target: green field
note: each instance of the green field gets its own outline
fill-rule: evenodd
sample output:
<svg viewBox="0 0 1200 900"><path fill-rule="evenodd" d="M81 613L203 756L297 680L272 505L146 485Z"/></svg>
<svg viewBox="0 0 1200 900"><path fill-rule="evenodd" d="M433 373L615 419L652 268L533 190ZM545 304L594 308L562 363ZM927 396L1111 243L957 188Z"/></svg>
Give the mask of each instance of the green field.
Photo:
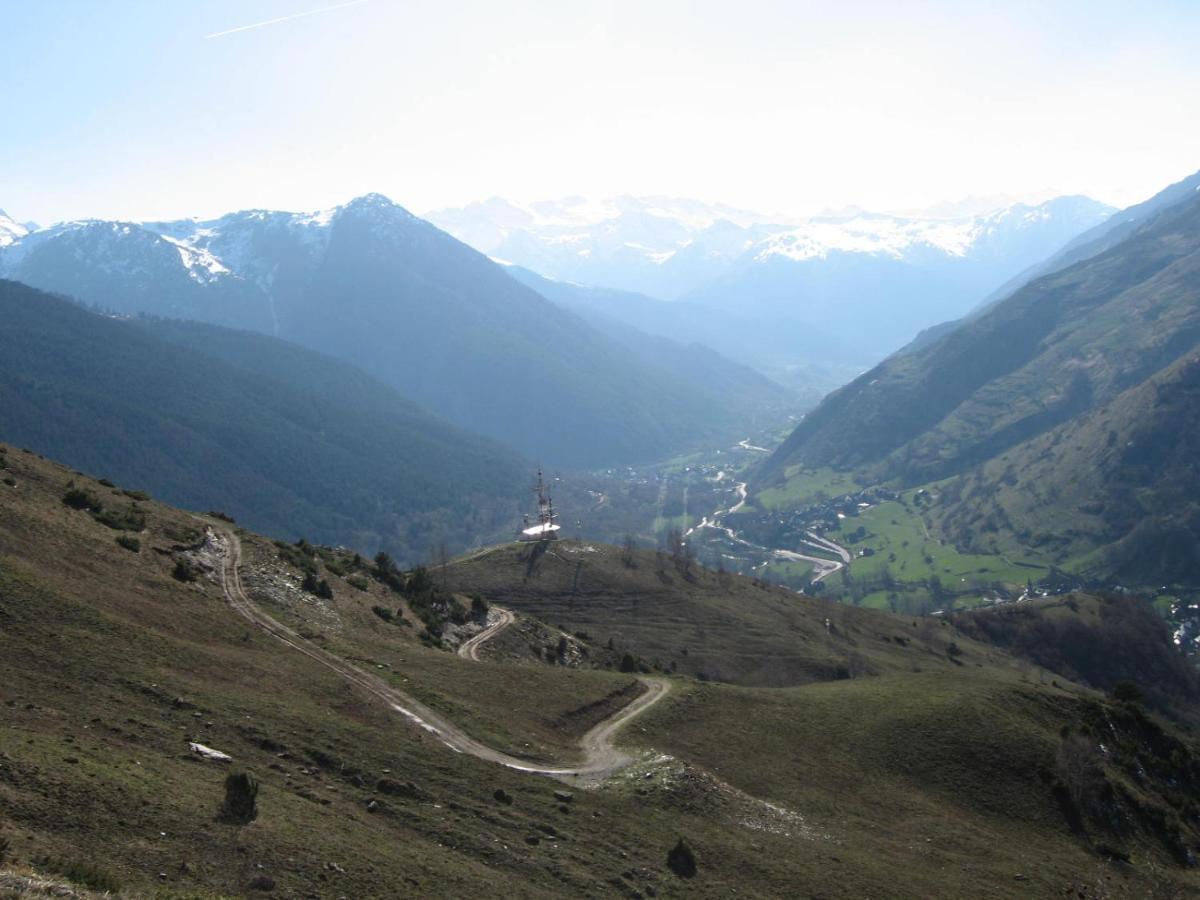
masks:
<svg viewBox="0 0 1200 900"><path fill-rule="evenodd" d="M784 484L757 492L753 498L754 505L764 510L788 509L819 501L826 498L840 496L861 490L863 486L855 481L851 475L826 468L808 470L793 465L786 470Z"/></svg>
<svg viewBox="0 0 1200 900"><path fill-rule="evenodd" d="M848 593L859 583L857 599L862 605L883 608L889 607L889 594L914 594L929 595L931 582L947 595L963 595L956 600L958 605L971 605L979 601L990 586L1000 584L1015 590L1031 580L1036 582L1049 573L1049 567L1034 557L963 554L931 533L919 510L916 491L907 491L896 501L888 501L841 520L839 528L827 536L848 548L855 556L849 567L850 579L839 573L827 579L828 586ZM859 552L868 547L874 555L860 558ZM891 591L884 585L895 584Z"/></svg>

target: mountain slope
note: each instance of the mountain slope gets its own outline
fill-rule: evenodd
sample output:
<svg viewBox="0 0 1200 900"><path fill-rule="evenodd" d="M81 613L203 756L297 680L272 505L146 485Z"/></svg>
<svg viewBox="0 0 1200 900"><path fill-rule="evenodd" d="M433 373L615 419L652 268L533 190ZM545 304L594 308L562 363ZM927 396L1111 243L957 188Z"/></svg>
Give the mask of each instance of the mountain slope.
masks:
<svg viewBox="0 0 1200 900"><path fill-rule="evenodd" d="M696 305L787 317L793 334L802 334L805 326L822 330L856 351L859 359L876 360L911 338L920 330L965 313L998 284L1059 248L1082 230L1106 218L1112 209L1083 197L1062 197L1033 208L1019 204L992 214L956 220L917 220L862 214L849 219L813 220L798 228L781 231L754 245L720 278L688 294L684 299Z"/></svg>
<svg viewBox="0 0 1200 900"><path fill-rule="evenodd" d="M1106 219L1113 209L1084 197L1061 197L1036 206L1018 204L986 213L944 218L887 216L858 211L783 222L768 216L677 200L623 197L593 205L577 199L520 207L499 200L431 214L436 222L482 251L553 278L669 299L672 303L612 303L612 314L640 329L686 342L699 341L794 388L803 379L787 377L788 371L840 364L857 373L928 327L966 313L999 284L1045 258L1080 233Z"/></svg>
<svg viewBox="0 0 1200 900"><path fill-rule="evenodd" d="M735 309L718 311L682 301L670 302L623 290L556 281L519 266L509 266L510 273L614 337L629 336L630 329L685 345L702 345L744 366L751 366L776 383L784 385L798 397L803 408L814 406L822 397L863 370L850 344L837 341L819 327L806 327L798 339L794 323L785 316L748 313Z"/></svg>
<svg viewBox="0 0 1200 900"><path fill-rule="evenodd" d="M793 463L857 468L876 478L901 477L910 483L942 477L984 460L1100 404L1172 363L1200 340L1200 314L1196 306L1196 269L1200 262L1200 197L1164 210L1111 250L1031 283L989 311L914 352L896 355L829 397L796 430L769 461L766 471L774 476Z"/></svg>
<svg viewBox="0 0 1200 900"><path fill-rule="evenodd" d="M1145 201L1114 213L1099 224L1082 232L1063 246L1058 252L1032 266L1001 286L984 300L980 308L985 308L993 302L1003 299L1034 279L1096 255L1112 247L1132 234L1134 230L1160 212L1191 197L1200 187L1200 171L1169 186Z"/></svg>
<svg viewBox="0 0 1200 900"><path fill-rule="evenodd" d="M679 307L646 296L548 279L524 268L513 266L507 269L512 276L552 301L582 317L594 327L643 359L647 364L661 366L675 376L708 393L714 409L735 407L747 412L770 412L795 401L792 394L749 367L732 361L698 341L683 342L644 332L622 320L633 307L673 309ZM614 314L613 309L623 309L623 314Z"/></svg>
<svg viewBox="0 0 1200 900"><path fill-rule="evenodd" d="M190 508L223 510L268 533L385 549L402 558L419 558L437 540L465 547L514 522L527 470L510 452L432 417L370 377L338 361L274 339L212 327L165 322L115 320L92 314L69 302L13 282L0 282L0 305L6 326L0 334L0 379L6 400L0 409L0 437L131 484Z"/></svg>
<svg viewBox="0 0 1200 900"><path fill-rule="evenodd" d="M247 624L222 591L231 560L227 524L143 500L138 545L117 544L113 530L61 501L71 488L125 503L121 490L2 445L0 497L0 710L0 793L6 861L134 896L393 896L673 896L984 897L1077 895L1099 880L1113 896L1174 896L1194 891L1200 766L1193 738L1130 704L1112 701L1062 676L1050 680L942 622L829 605L740 578L695 572L699 589L674 569L661 579L646 553L629 569L618 548L564 542L560 552L582 554L586 592L606 591L606 602L575 609L627 648L752 657L738 637L812 673L823 663L846 663L831 679L771 690L672 677L670 694L617 737L640 760L627 772L586 790L456 753L361 686L380 682L420 698L479 739L554 754L626 690L629 675L495 654L477 663L426 645L412 627L413 599L388 587L348 551L280 545L243 531L238 572L248 601L296 631L290 646ZM459 563L487 594L521 597L529 562L508 548ZM570 612L571 560L544 558L546 585L524 601ZM229 774L250 774L257 786L253 818L222 811ZM681 836L692 849L697 870L685 880L667 862ZM330 584L329 597L316 597L297 588L306 570ZM202 758L191 743L228 754L228 763ZM352 684L338 676L350 665L372 672ZM710 613L700 624L687 621L688 608ZM184 561L195 580L172 577Z"/></svg>
<svg viewBox="0 0 1200 900"><path fill-rule="evenodd" d="M247 211L204 222L190 220L143 224L103 222L68 223L34 232L0 251L0 274L122 313L142 312L251 329L291 340L354 363L442 417L559 465L583 467L649 460L744 431L745 417L734 409L714 409L709 397L509 278L501 267L379 195L368 195L337 209L312 215Z"/></svg>
<svg viewBox="0 0 1200 900"><path fill-rule="evenodd" d="M1140 585L1200 584L1200 558L1194 550L1200 543L1200 471L1193 441L1200 430L1200 356L1193 350L1168 368L1095 409L994 458L975 471L946 484L932 512L941 530L965 548L1001 550L1006 537L1032 544L1062 563L1081 558L1084 570Z"/></svg>

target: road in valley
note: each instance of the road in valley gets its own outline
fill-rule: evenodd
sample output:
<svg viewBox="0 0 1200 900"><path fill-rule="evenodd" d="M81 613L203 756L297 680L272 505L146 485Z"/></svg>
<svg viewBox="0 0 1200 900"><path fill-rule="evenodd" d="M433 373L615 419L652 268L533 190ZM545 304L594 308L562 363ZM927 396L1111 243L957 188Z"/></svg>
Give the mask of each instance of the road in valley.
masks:
<svg viewBox="0 0 1200 900"><path fill-rule="evenodd" d="M523 772L565 779L604 780L632 763L633 758L615 746L614 737L623 726L670 693L671 681L662 677L638 676L644 691L618 712L594 726L580 740L583 762L573 766L543 766L496 750L471 737L451 721L374 674L361 669L309 641L259 608L245 593L240 574L242 551L240 541L233 531L209 525L224 545L220 577L226 600L235 611L280 642L326 667L344 680L381 701L452 750ZM469 658L477 659L478 647L511 623L511 613L504 612L510 618L480 633Z"/></svg>
<svg viewBox="0 0 1200 900"><path fill-rule="evenodd" d="M710 518L704 516L699 524L688 529L684 537L690 536L702 529L709 528L722 532L734 543L754 551L758 555L771 559L808 564L812 567L812 581L816 583L822 581L848 565L852 557L850 551L835 542L819 536L810 531L806 533L806 539L803 543L817 550L834 553L839 559L834 560L789 549L767 547L753 543L744 539L722 521L723 517L736 514L744 507L747 501L747 483L743 481L735 484L738 501L728 508L715 511ZM766 448L751 445L748 438L736 446L749 451L771 452Z"/></svg>

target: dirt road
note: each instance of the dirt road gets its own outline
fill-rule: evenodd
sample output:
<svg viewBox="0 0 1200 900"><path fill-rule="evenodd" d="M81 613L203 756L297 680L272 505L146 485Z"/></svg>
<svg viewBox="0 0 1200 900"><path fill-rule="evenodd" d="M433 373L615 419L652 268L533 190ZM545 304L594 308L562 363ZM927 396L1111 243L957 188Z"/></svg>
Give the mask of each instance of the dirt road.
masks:
<svg viewBox="0 0 1200 900"><path fill-rule="evenodd" d="M515 620L514 616L509 610L494 606L490 609L498 614L496 621L490 624L482 631L460 645L457 652L459 656L475 661L479 661L478 653L480 646L511 625Z"/></svg>
<svg viewBox="0 0 1200 900"><path fill-rule="evenodd" d="M575 766L549 767L535 764L493 749L472 738L446 718L378 677L313 644L257 607L246 595L240 578L241 543L232 531L219 528L218 534L226 544L220 574L226 599L234 610L279 641L330 669L349 683L380 700L456 752L464 753L520 771L565 779L573 783L603 780L632 763L633 758L615 747L613 740L619 729L669 693L670 683L666 678L638 677L646 690L624 708L588 731L580 741L585 761ZM481 644L497 632L476 636Z"/></svg>

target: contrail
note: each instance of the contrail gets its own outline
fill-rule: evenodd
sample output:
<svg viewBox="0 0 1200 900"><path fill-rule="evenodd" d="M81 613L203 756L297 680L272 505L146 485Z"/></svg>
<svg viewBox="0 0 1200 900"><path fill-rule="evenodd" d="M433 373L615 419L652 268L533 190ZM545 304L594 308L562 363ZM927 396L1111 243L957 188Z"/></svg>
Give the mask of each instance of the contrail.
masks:
<svg viewBox="0 0 1200 900"><path fill-rule="evenodd" d="M368 2L368 0L351 0L335 5L307 11L230 29L206 35L204 39L210 39L281 23L326 12L332 11Z"/></svg>

